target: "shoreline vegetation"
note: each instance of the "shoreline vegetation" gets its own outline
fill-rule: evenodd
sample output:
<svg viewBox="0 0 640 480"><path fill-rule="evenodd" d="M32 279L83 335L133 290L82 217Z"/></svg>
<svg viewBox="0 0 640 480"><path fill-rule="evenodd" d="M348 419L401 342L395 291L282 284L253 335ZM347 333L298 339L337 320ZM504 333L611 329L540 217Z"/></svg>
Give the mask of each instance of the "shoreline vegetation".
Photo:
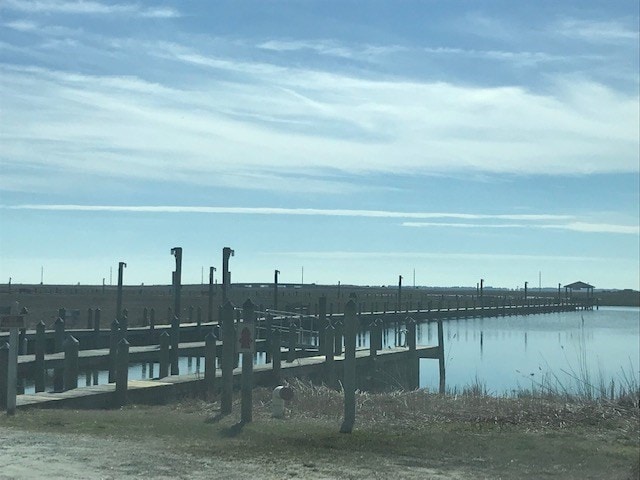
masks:
<svg viewBox="0 0 640 480"><path fill-rule="evenodd" d="M478 384L470 386L459 393L436 394L423 390L380 393L357 392L356 426L352 434L338 434L343 408L343 392L294 380L295 397L288 406L286 418L282 420L271 418L271 390L263 388L254 390L254 422L244 425L239 422L239 398L234 399L234 414L221 417L218 402L185 397L170 405L153 406L131 405L118 410L31 410L0 418L0 427L29 434L45 443L47 435L55 435L67 465L80 453L73 451L74 441L96 446L104 442L116 444L113 451L94 452L108 460L109 475L116 477L141 476L206 478L206 472L215 471L227 478L341 478L431 478L444 479L485 478L634 479L638 477L640 446L640 417L638 385L634 394L605 399L547 391L521 390L514 395L498 397L486 395ZM134 449L142 459L135 467L116 451L124 445ZM98 478L106 465L94 465L95 471L84 469L85 476Z"/></svg>

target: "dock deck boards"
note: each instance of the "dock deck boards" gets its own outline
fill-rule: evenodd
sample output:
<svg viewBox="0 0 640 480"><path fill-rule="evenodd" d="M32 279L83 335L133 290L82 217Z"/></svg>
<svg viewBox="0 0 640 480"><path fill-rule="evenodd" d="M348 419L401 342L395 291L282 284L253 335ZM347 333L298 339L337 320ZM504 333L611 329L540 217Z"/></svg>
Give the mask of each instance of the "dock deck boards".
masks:
<svg viewBox="0 0 640 480"><path fill-rule="evenodd" d="M18 395L16 399L16 405L18 409L32 408L104 408L109 406L115 391L115 383L81 387L63 392L44 392ZM149 395L163 395L162 390L168 390L175 386L197 388L199 383L204 380L204 372L181 375L168 376L161 379L141 380L128 380L128 396L132 403L144 398L149 399ZM322 369L325 362L325 356L313 356L299 358L292 362L281 362L281 376L286 377L303 376L314 370ZM418 358L437 358L439 348L435 346L418 346L416 350ZM380 350L376 355L383 361L388 356L405 355L409 353L407 348L397 347ZM273 369L271 364L254 365L254 375L256 379L256 383L260 383L260 376L268 377ZM357 349L356 354L356 362L362 362L369 358L369 349ZM344 361L344 355L334 357L334 361L337 365ZM239 379L241 374L241 368L236 368L233 372L235 379ZM221 379L221 371L216 369L216 379Z"/></svg>

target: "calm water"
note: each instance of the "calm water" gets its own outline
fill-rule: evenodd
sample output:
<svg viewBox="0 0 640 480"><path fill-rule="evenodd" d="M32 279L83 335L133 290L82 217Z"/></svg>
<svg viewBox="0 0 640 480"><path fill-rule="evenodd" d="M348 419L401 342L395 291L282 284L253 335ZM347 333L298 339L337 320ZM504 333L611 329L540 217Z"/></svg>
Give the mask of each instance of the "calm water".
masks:
<svg viewBox="0 0 640 480"><path fill-rule="evenodd" d="M635 377L636 385L640 379L640 308L602 308L596 311L573 312L538 315L451 320L443 322L445 346L446 381L448 390L459 390L480 382L492 394L500 395L519 388L530 388L555 375L562 386L575 391L576 383L572 376L583 378L585 368L596 386L603 378L607 383L612 379L618 384L625 383L623 376ZM420 364L420 387L438 391L438 360L421 359ZM437 345L437 324L429 323L417 325L418 345ZM129 379L146 379L158 375L160 365L132 364L129 370ZM204 359L179 358L180 374L204 372ZM81 373L78 385L103 384L108 382L107 371ZM406 341L402 332L391 326L384 333L383 347L402 345ZM369 347L369 332L362 332L357 339L357 347ZM26 379L25 393L34 392L33 380ZM264 352L256 355L256 363L266 363ZM51 388L52 381L49 377L47 389Z"/></svg>
<svg viewBox="0 0 640 480"><path fill-rule="evenodd" d="M518 388L529 388L542 382L544 374L549 378L556 376L562 386L575 391L576 383L572 376L584 378L583 371L585 366L593 383L598 384L601 379L625 383L623 376L640 378L640 308L601 308L600 310L538 315L444 321L445 356L447 388L459 390L480 381L491 394L504 394ZM422 359L420 369L420 387L438 391L438 361ZM419 326L418 344L437 344L436 324Z"/></svg>

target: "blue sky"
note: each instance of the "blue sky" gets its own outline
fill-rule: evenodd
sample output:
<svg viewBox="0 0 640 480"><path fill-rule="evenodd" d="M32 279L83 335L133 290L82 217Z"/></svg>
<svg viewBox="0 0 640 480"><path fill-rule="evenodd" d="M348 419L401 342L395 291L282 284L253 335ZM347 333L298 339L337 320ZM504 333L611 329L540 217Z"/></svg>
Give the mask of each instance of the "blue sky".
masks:
<svg viewBox="0 0 640 480"><path fill-rule="evenodd" d="M43 267L45 283L99 284L120 261L126 261L125 284L171 283L172 247L184 247L183 282L198 284L210 265L220 269L222 247L229 246L237 252L231 263L233 281L270 282L277 267L282 282L297 282L316 283L396 284L398 275L421 286L475 285L483 277L486 285L515 288L524 284L550 286L582 279L600 288L639 288L639 17L637 1L540 1L198 1L170 2L6 0L0 1L0 280L37 284Z"/></svg>

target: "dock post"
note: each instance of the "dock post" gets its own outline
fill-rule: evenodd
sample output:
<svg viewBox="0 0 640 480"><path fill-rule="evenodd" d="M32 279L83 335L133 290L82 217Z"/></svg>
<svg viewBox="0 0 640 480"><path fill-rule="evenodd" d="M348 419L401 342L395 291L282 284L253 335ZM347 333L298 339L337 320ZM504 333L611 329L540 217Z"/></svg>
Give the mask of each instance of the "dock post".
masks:
<svg viewBox="0 0 640 480"><path fill-rule="evenodd" d="M327 326L326 315L327 307L327 299L324 295L319 298L318 303L318 317L319 321L318 328L319 333L318 340L318 346L319 354L322 355L325 353L326 346L325 337L324 333Z"/></svg>
<svg viewBox="0 0 640 480"><path fill-rule="evenodd" d="M170 338L169 334L165 330L159 337L159 345L160 349L159 356L159 378L164 378L169 375L170 355Z"/></svg>
<svg viewBox="0 0 640 480"><path fill-rule="evenodd" d="M125 338L126 340L128 333L128 311L126 308L122 310L120 325L121 334L121 338Z"/></svg>
<svg viewBox="0 0 640 480"><path fill-rule="evenodd" d="M223 339L221 365L222 369L222 384L221 407L221 414L230 414L232 411L233 389L233 376L234 360L235 340L234 317L234 306L228 299L223 306L221 311L222 317L222 335Z"/></svg>
<svg viewBox="0 0 640 480"><path fill-rule="evenodd" d="M171 375L179 375L179 341L180 319L175 315L170 328L171 349L170 353L171 361Z"/></svg>
<svg viewBox="0 0 640 480"><path fill-rule="evenodd" d="M335 378L334 355L334 336L335 330L329 321L324 331L325 341L325 384L331 388L335 388L336 383Z"/></svg>
<svg viewBox="0 0 640 480"><path fill-rule="evenodd" d="M100 328L101 312L100 308L96 308L94 313L93 332L93 337L92 348L96 349L100 348Z"/></svg>
<svg viewBox="0 0 640 480"><path fill-rule="evenodd" d="M419 388L419 359L417 355L417 344L416 321L409 316L406 321L406 341L409 351L408 386L410 391Z"/></svg>
<svg viewBox="0 0 640 480"><path fill-rule="evenodd" d="M272 349L273 351L272 345L273 339L272 341L273 327L273 317L271 313L266 313L265 316L264 326L265 330L265 350L266 364L271 362Z"/></svg>
<svg viewBox="0 0 640 480"><path fill-rule="evenodd" d="M241 396L241 423L250 423L252 420L252 410L253 398L252 394L253 388L253 352L255 349L255 338L250 347L251 352L242 352ZM243 305L243 326L248 327L255 326L255 306L251 300L247 299ZM242 336L239 340L242 341Z"/></svg>
<svg viewBox="0 0 640 480"><path fill-rule="evenodd" d="M65 341L64 346L64 391L71 390L77 388L78 382L78 361L79 343L77 339L70 334Z"/></svg>
<svg viewBox="0 0 640 480"><path fill-rule="evenodd" d="M41 320L36 327L35 350L35 372L34 374L35 392L43 392L45 389L45 335L45 323Z"/></svg>
<svg viewBox="0 0 640 480"><path fill-rule="evenodd" d="M115 406L118 407L125 405L127 402L128 374L129 354L129 344L125 338L122 338L117 345L117 358L116 377L115 400Z"/></svg>
<svg viewBox="0 0 640 480"><path fill-rule="evenodd" d="M8 387L8 378L9 356L9 351L10 347L7 342L2 342L0 345L0 409L4 409L7 407Z"/></svg>
<svg viewBox="0 0 640 480"><path fill-rule="evenodd" d="M93 328L93 312L92 308L89 307L87 311L87 329L90 330Z"/></svg>
<svg viewBox="0 0 640 480"><path fill-rule="evenodd" d="M149 333L148 338L149 343L154 343L155 333L155 310L152 306L150 309L149 329Z"/></svg>
<svg viewBox="0 0 640 480"><path fill-rule="evenodd" d="M289 320L287 340L288 346L287 363L291 363L295 361L296 357L297 330L296 329L295 317L290 317Z"/></svg>
<svg viewBox="0 0 640 480"><path fill-rule="evenodd" d="M343 320L337 319L334 323L334 355L338 356L342 355L343 351L343 335L344 329Z"/></svg>
<svg viewBox="0 0 640 480"><path fill-rule="evenodd" d="M345 346L344 372L343 377L344 401L344 418L340 429L340 433L351 433L355 422L355 400L356 378L355 352L356 348L356 338L358 326L356 311L356 304L352 298L345 306L344 322Z"/></svg>
<svg viewBox="0 0 640 480"><path fill-rule="evenodd" d="M446 380L445 371L444 344L443 323L441 319L437 319L438 341L438 350L439 372L439 393L444 395L445 391Z"/></svg>
<svg viewBox="0 0 640 480"><path fill-rule="evenodd" d="M118 342L120 338L119 331L119 322L115 318L111 324L109 343L109 364L108 383L113 383L116 379L116 358L117 348Z"/></svg>
<svg viewBox="0 0 640 480"><path fill-rule="evenodd" d="M280 383L281 361L281 333L279 329L273 329L271 336L271 345L272 367L274 382L276 385Z"/></svg>
<svg viewBox="0 0 640 480"><path fill-rule="evenodd" d="M205 370L204 374L205 392L205 399L213 399L214 393L216 370L215 364L216 360L216 338L212 331L205 336Z"/></svg>
<svg viewBox="0 0 640 480"><path fill-rule="evenodd" d="M57 353L63 351L64 345L65 328L65 324L64 320L60 317L58 317L54 325L54 351ZM53 381L54 385L54 391L59 392L63 391L64 385L63 370L60 368L56 368L54 371L54 377Z"/></svg>

